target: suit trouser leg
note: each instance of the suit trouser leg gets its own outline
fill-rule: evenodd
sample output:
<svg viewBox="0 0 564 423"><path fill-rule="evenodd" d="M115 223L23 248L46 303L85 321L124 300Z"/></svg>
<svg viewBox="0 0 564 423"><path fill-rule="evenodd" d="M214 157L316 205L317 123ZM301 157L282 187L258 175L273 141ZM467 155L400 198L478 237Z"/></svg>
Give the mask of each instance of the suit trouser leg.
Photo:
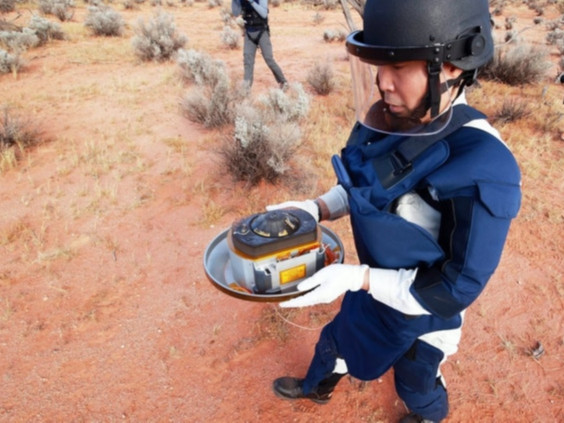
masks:
<svg viewBox="0 0 564 423"><path fill-rule="evenodd" d="M331 335L330 324L323 328L315 348L315 353L310 365L302 387L304 393L307 394L320 388L332 390L344 374L334 374L337 360L339 358L335 343Z"/></svg>
<svg viewBox="0 0 564 423"><path fill-rule="evenodd" d="M272 46L269 33L265 31L260 38L259 44L263 58L273 74L276 80L279 84L287 82L281 69L274 59Z"/></svg>
<svg viewBox="0 0 564 423"><path fill-rule="evenodd" d="M449 409L447 392L442 382L439 371L439 366L445 355L441 350L425 342L417 340L412 347L394 366L394 375L396 390L399 396L410 410L427 419L438 422L446 417Z"/></svg>
<svg viewBox="0 0 564 423"><path fill-rule="evenodd" d="M256 53L258 46L250 39L248 34L245 32L243 51L244 73L244 80L249 87L252 86L253 80L254 68Z"/></svg>

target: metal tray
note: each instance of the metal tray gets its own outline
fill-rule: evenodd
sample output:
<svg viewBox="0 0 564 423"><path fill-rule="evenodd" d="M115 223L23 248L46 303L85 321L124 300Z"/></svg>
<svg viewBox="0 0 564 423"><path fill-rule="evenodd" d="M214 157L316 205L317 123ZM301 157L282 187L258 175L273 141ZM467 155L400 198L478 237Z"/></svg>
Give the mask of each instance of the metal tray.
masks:
<svg viewBox="0 0 564 423"><path fill-rule="evenodd" d="M274 294L259 294L242 291L229 285L233 284L237 284L233 276L227 241L228 228L215 238L207 247L204 256L204 267L207 276L214 286L223 292L240 299L265 302L277 302L301 295L304 293L297 290L296 286L286 292ZM344 248L342 243L335 233L323 225L319 225L322 232L322 243L325 244L338 255L336 262L342 263L344 259Z"/></svg>

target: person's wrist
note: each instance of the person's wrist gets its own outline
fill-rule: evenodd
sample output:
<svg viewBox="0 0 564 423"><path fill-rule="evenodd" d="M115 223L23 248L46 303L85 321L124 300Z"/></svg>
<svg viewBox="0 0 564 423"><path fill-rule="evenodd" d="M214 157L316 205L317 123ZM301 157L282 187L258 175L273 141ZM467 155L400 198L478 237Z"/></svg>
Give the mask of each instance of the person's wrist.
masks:
<svg viewBox="0 0 564 423"><path fill-rule="evenodd" d="M317 221L320 222L322 219L322 212L319 200L318 199L314 199L316 200L313 200L314 204L317 206L318 212L318 217Z"/></svg>
<svg viewBox="0 0 564 423"><path fill-rule="evenodd" d="M368 291L369 291L370 287L370 269L368 268L366 268L364 273L363 280L363 284L361 288L362 289Z"/></svg>
<svg viewBox="0 0 564 423"><path fill-rule="evenodd" d="M318 208L319 212L319 221L329 219L330 215L329 209L328 208L326 204L322 199L318 198L314 200L314 201Z"/></svg>

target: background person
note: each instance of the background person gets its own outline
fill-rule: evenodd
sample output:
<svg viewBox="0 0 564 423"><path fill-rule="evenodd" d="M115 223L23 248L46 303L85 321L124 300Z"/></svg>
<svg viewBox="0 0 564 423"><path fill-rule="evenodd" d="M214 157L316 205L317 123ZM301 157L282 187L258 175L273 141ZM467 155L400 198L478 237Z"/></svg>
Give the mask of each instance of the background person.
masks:
<svg viewBox="0 0 564 423"><path fill-rule="evenodd" d="M281 69L274 59L273 54L268 21L268 0L232 0L232 12L234 16L242 15L245 23L245 30L243 51L244 71L244 81L249 90L253 82L254 66L257 49L260 48L263 57L266 63L272 72L279 86L283 89L287 86L287 82Z"/></svg>
<svg viewBox="0 0 564 423"><path fill-rule="evenodd" d="M306 398L322 404L329 401L337 382L347 373L361 380L374 380L393 367L396 391L410 412L399 422L438 422L446 417L449 410L446 384L439 366L458 349L465 310L480 294L498 265L511 221L517 214L521 200L520 171L512 154L482 114L466 104L464 88L475 80L477 69L490 61L494 54L488 0L406 0L400 1L368 0L364 9L363 30L351 33L346 42L351 65L357 122L341 155L332 158L339 184L315 200L292 201L266 208L300 207L319 219L335 219L349 214L360 264L335 264L324 268L297 286L299 290L311 292L282 303L281 307L299 307L331 302L345 294L338 314L322 330L308 371L304 378L286 376L275 380L272 387L276 395L285 399Z"/></svg>

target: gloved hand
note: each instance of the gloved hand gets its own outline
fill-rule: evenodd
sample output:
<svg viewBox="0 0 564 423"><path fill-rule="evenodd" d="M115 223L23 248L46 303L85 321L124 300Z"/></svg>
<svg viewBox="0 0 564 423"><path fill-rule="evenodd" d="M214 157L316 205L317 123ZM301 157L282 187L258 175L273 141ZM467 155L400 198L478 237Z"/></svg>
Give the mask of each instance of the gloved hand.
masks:
<svg viewBox="0 0 564 423"><path fill-rule="evenodd" d="M286 308L293 307L301 307L324 303L330 303L347 291L357 291L361 289L364 283L366 273L370 268L366 265L332 264L322 269L307 279L300 283L297 287L298 291L306 291L315 288L311 292L284 302L280 303L280 307Z"/></svg>
<svg viewBox="0 0 564 423"><path fill-rule="evenodd" d="M282 203L274 205L270 205L266 206L266 210L269 211L287 208L291 208L292 207L301 209L307 212L312 215L317 222L319 222L319 208L315 201L311 200L306 200L304 201L289 201Z"/></svg>

